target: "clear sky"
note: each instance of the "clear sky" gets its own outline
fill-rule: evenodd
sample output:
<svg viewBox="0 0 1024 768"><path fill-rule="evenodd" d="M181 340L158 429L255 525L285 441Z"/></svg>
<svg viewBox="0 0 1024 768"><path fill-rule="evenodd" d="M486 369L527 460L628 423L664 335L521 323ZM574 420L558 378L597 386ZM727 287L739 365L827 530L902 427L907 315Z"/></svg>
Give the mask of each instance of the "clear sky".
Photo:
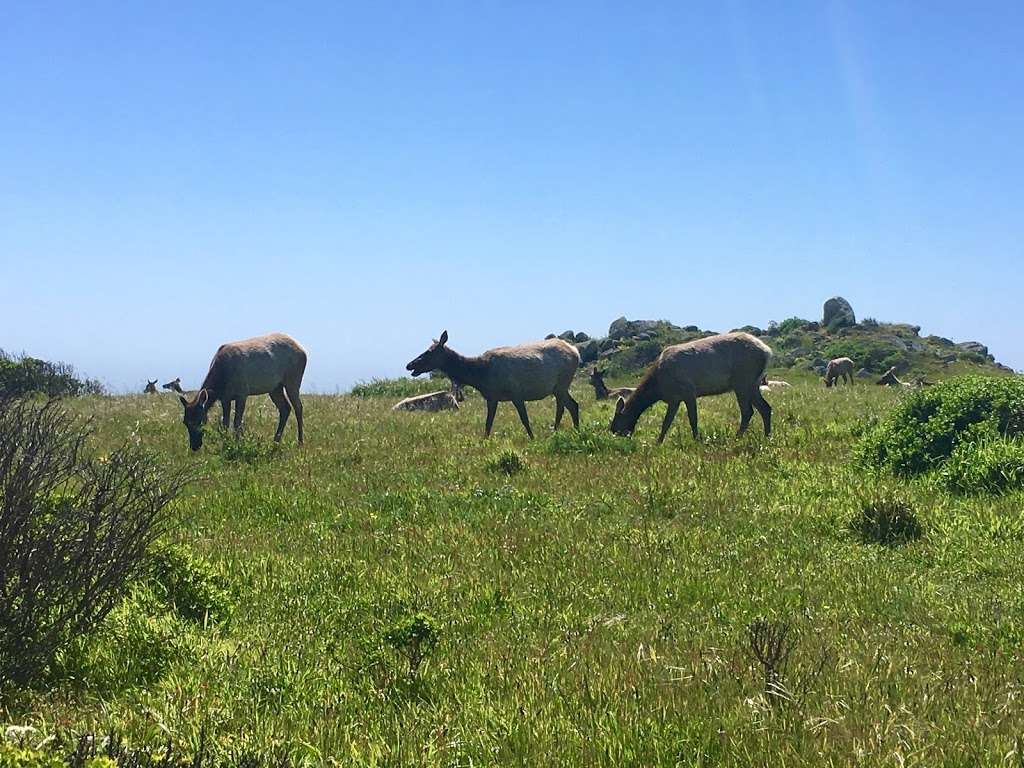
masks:
<svg viewBox="0 0 1024 768"><path fill-rule="evenodd" d="M365 377L403 374L403 365L447 327L452 347L468 354L570 328L603 335L614 317L657 318L719 330L798 315L817 319L823 300L837 293L849 298L859 316L919 323L925 332L986 342L999 360L1024 369L1024 3L1011 2L490 2L240 3L176 2L6 3L0 18L0 347L66 361L120 389L141 387L147 376L198 384L218 343L275 330L289 332L310 351L306 388L332 392Z"/></svg>

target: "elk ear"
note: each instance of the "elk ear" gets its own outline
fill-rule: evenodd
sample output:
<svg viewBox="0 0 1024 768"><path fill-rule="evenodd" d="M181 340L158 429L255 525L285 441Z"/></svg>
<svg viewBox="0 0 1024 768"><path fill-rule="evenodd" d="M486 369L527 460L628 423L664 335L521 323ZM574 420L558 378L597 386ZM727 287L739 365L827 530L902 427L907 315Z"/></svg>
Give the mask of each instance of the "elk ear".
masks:
<svg viewBox="0 0 1024 768"><path fill-rule="evenodd" d="M179 400L180 400L182 405L187 408L189 404L188 400L183 396L179 396Z"/></svg>
<svg viewBox="0 0 1024 768"><path fill-rule="evenodd" d="M616 403L615 410L616 415L620 414L624 410L625 402L624 398L620 395Z"/></svg>
<svg viewBox="0 0 1024 768"><path fill-rule="evenodd" d="M441 346L445 345L448 339L448 334L447 330L444 330L439 339L438 342Z"/></svg>
<svg viewBox="0 0 1024 768"><path fill-rule="evenodd" d="M207 406L209 399L209 395L208 391L204 387L200 392L197 398L197 402L200 406L205 408Z"/></svg>

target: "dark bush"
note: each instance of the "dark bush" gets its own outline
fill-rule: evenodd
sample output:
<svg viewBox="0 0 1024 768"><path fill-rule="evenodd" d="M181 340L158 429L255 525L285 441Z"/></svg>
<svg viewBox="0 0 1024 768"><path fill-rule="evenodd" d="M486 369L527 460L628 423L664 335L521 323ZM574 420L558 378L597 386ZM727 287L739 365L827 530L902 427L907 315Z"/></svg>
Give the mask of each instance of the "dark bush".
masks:
<svg viewBox="0 0 1024 768"><path fill-rule="evenodd" d="M959 445L1012 433L1024 410L1024 378L1016 377L996 378L969 375L912 392L898 404L890 414L863 436L857 450L859 460L863 465L891 471L899 475L908 476L937 470L952 455Z"/></svg>
<svg viewBox="0 0 1024 768"><path fill-rule="evenodd" d="M53 402L41 404L14 398L0 398L0 681L25 682L42 673L68 640L92 631L121 599L128 585L144 568L147 549L169 523L168 505L187 479L184 472L161 473L148 456L129 444L97 459L86 457L84 447L91 430Z"/></svg>
<svg viewBox="0 0 1024 768"><path fill-rule="evenodd" d="M914 510L908 501L898 493L889 491L867 500L862 503L860 512L851 523L852 528L864 542L875 543L890 547L904 544L921 537L923 530Z"/></svg>
<svg viewBox="0 0 1024 768"><path fill-rule="evenodd" d="M381 379L377 378L357 383L350 391L351 396L364 398L371 397L396 397L402 399L418 395L425 394L447 388L449 383L446 377L432 375L426 378L403 378ZM438 381L441 377L444 381Z"/></svg>
<svg viewBox="0 0 1024 768"><path fill-rule="evenodd" d="M95 380L79 377L72 365L59 362L54 363L27 356L15 357L0 350L0 396L17 396L33 394L40 394L49 397L70 397L89 394L104 394L104 389L101 383Z"/></svg>

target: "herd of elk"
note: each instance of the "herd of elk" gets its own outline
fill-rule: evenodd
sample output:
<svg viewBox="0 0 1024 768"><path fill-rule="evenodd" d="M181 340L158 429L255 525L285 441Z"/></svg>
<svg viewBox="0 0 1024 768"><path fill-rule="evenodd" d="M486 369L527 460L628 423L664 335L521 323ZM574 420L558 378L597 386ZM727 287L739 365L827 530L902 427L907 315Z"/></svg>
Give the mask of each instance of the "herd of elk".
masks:
<svg viewBox="0 0 1024 768"><path fill-rule="evenodd" d="M631 436L641 415L659 400L668 404L657 442L664 442L680 406L685 404L693 437L698 437L697 398L733 391L741 413L737 436L745 433L755 410L761 415L765 435L770 437L772 408L762 395L774 388L789 388L789 383L765 378L773 351L756 336L736 331L665 347L636 387L609 388L595 365L588 376L597 400L617 398L610 430L620 436ZM554 396L556 403L554 427L557 431L566 408L579 429L579 406L568 391L581 362L576 346L557 338L492 349L474 357L461 355L448 347L446 330L420 355L405 366L414 377L434 371L445 373L452 383L450 389L408 398L392 406L395 411L426 411L459 410L463 384L474 387L486 401L485 437L490 436L499 402L512 402L529 437L534 438L525 403ZM223 426L228 427L234 402L234 430L240 431L247 397L267 393L280 412L274 441L280 441L290 413L294 410L299 444L303 442L303 410L299 392L307 361L306 351L292 338L279 332L222 345L216 352L201 387L192 398L180 397L191 450L200 450L209 409L215 401L221 404ZM844 356L829 361L823 377L827 388L841 380L853 384L854 362ZM906 387L915 386L899 380L893 367L877 383ZM180 377L162 385L163 389L183 393ZM147 381L145 393L156 393L157 380ZM922 378L916 386L928 386Z"/></svg>

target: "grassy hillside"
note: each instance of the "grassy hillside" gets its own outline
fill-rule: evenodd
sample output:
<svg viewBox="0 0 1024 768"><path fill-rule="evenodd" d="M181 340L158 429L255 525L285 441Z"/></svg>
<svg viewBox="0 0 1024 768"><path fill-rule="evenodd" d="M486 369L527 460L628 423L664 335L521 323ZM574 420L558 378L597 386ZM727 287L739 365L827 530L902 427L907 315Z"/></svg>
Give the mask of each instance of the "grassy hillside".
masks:
<svg viewBox="0 0 1024 768"><path fill-rule="evenodd" d="M246 413L248 439L211 439L200 454L190 456L175 397L80 398L72 407L97 419L96 450L108 450L128 437L154 450L167 465L196 464L203 476L178 503L175 541L197 557L188 611L139 591L109 622L102 636L74 650L37 690L3 692L0 724L34 725L39 737L116 729L133 745L197 747L203 734L212 756L228 764L282 760L311 765L994 765L1020 759L1024 712L1014 703L1019 696L1024 630L1022 493L991 498L955 496L923 481L875 479L849 461L858 436L903 395L874 385L825 390L813 374L794 372L792 390L772 393L776 436L733 438L739 414L731 396L701 400L702 442L694 443L681 423L662 447L653 446L661 411L644 416L632 441L609 436L610 403L596 403L581 383L583 432L541 433L554 414L552 402L530 406L539 439L528 443L511 406L499 409L495 439L481 440L485 404L471 397L460 412L431 415L390 412L392 397L306 397L307 446L296 448L292 424L280 450L269 444L277 416L269 401L253 399ZM913 521L904 539L874 542L863 522L888 504ZM782 636L777 659L763 645Z"/></svg>
<svg viewBox="0 0 1024 768"><path fill-rule="evenodd" d="M894 365L904 377L926 376L942 378L970 373L1005 374L1013 372L995 361L985 346L976 342L956 343L949 339L932 335L921 336L919 326L902 323L881 323L869 318L855 325L829 329L821 323L794 317L763 329L753 326L738 328L759 337L775 351L773 367L821 372L828 360L838 357L850 357L858 368L877 375ZM625 329L579 347L588 366L598 365L614 379L634 380L658 355L665 346L695 340L716 332L692 326L681 327L665 320L655 321L627 321Z"/></svg>

